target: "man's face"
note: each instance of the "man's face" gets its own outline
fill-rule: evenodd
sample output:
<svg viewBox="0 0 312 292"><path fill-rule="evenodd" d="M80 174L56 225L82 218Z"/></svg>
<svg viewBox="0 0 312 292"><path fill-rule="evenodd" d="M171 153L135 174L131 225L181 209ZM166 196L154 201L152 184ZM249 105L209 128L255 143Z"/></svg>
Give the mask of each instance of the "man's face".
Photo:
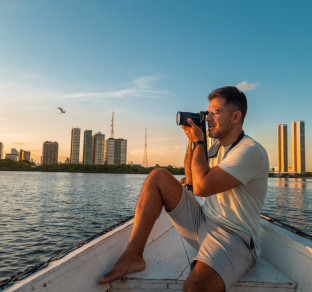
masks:
<svg viewBox="0 0 312 292"><path fill-rule="evenodd" d="M209 113L206 118L208 125L209 137L214 138L221 139L225 137L230 133L233 128L232 120L231 118L233 114L237 109L232 105L225 105L225 99L221 97L217 97L210 101L208 109Z"/></svg>

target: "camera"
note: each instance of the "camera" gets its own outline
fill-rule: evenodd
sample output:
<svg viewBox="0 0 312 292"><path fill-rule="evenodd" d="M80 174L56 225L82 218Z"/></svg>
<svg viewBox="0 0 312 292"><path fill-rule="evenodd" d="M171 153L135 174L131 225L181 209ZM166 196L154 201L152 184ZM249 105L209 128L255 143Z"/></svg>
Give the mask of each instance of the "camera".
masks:
<svg viewBox="0 0 312 292"><path fill-rule="evenodd" d="M206 116L208 115L208 111L200 111L199 113L183 112L178 111L176 117L176 121L177 125L179 125L190 126L187 121L188 118L191 118L196 125L201 128L201 129L204 134L204 145L206 150L205 153L206 159L208 160L207 148L207 144L206 125Z"/></svg>
<svg viewBox="0 0 312 292"><path fill-rule="evenodd" d="M188 118L191 118L195 124L203 129L203 125L205 125L205 120L208 113L207 111L200 111L199 113L183 112L178 111L176 117L176 121L177 125L179 125L190 126L187 121Z"/></svg>

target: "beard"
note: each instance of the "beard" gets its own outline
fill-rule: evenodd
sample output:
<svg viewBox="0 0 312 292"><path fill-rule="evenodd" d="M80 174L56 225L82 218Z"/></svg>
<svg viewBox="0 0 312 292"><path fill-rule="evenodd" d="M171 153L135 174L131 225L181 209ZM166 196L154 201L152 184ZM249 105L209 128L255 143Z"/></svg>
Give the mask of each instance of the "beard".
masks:
<svg viewBox="0 0 312 292"><path fill-rule="evenodd" d="M230 132L232 131L233 127L229 121L225 122L224 122L222 127L220 127L220 124L218 128L215 127L217 126L213 123L211 126L211 130L209 130L210 125L208 123L208 133L210 138L212 138L221 139L229 135Z"/></svg>

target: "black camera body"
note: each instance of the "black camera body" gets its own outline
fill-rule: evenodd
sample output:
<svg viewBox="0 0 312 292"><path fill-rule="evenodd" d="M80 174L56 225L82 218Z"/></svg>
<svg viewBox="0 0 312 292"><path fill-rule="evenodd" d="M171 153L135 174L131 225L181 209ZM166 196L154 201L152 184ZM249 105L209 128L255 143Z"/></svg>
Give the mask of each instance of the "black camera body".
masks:
<svg viewBox="0 0 312 292"><path fill-rule="evenodd" d="M188 118L191 118L195 124L203 129L202 125L205 125L205 120L208 113L207 111L200 111L199 113L183 112L178 111L176 117L176 121L177 125L179 125L190 126L187 121Z"/></svg>
<svg viewBox="0 0 312 292"><path fill-rule="evenodd" d="M195 124L199 127L200 127L204 134L204 144L206 151L205 150L206 157L208 160L207 149L207 143L206 124L206 116L208 115L208 111L200 111L199 113L183 112L178 111L176 117L176 121L177 125L179 125L190 126L188 122L187 121L188 118L191 118Z"/></svg>

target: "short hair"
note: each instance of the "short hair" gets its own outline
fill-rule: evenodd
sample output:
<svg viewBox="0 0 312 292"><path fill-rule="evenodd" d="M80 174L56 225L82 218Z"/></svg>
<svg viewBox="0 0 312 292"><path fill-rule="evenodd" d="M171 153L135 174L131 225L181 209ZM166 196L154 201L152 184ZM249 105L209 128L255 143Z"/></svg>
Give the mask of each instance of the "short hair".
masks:
<svg viewBox="0 0 312 292"><path fill-rule="evenodd" d="M237 88L238 87L230 86L227 86L216 89L209 94L208 99L210 101L214 99L214 98L221 97L225 99L225 105L231 105L229 104L236 106L242 114L242 122L244 121L247 111L247 99L244 93Z"/></svg>

